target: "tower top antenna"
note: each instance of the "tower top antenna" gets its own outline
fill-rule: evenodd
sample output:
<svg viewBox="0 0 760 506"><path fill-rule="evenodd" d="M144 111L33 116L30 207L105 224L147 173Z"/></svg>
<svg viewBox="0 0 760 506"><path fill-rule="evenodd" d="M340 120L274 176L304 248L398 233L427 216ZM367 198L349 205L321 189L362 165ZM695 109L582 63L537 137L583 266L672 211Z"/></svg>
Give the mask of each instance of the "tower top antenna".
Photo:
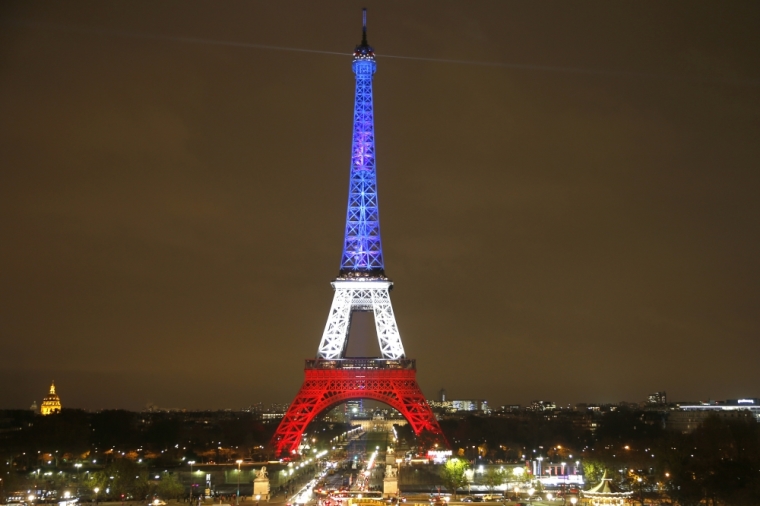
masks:
<svg viewBox="0 0 760 506"><path fill-rule="evenodd" d="M363 24L363 28L362 45L366 46L367 44L368 46L367 39L367 8L363 8L362 10Z"/></svg>
<svg viewBox="0 0 760 506"><path fill-rule="evenodd" d="M362 22L363 26L362 31L362 40L360 44L354 48L354 61L369 60L374 62L374 51L367 41L367 8L362 8Z"/></svg>
<svg viewBox="0 0 760 506"><path fill-rule="evenodd" d="M367 45L367 9L366 7L362 9L362 44Z"/></svg>

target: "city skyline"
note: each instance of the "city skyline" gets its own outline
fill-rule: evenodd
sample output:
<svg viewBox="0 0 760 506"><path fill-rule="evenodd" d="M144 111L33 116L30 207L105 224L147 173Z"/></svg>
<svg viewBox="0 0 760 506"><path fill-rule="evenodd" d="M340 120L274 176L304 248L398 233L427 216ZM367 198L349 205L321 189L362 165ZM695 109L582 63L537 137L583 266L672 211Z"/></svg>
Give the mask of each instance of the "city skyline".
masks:
<svg viewBox="0 0 760 506"><path fill-rule="evenodd" d="M680 399L755 397L760 375L751 357L760 353L758 305L758 144L757 6L618 5L544 8L531 4L370 3L369 33L382 69L374 83L379 175L387 276L395 282L393 298L407 354L419 362L418 382L429 399L444 385L458 398L486 398L494 405L550 398L559 404L634 400L663 389ZM148 403L212 409L292 399L302 378L303 359L314 357L339 264L349 158L353 80L347 66L359 37L360 4L255 3L158 9L147 3L60 6L15 4L4 12L0 104L5 112L0 128L6 168L0 182L3 215L1 355L9 362L0 375L0 408L26 408L55 379L64 407L138 409ZM355 318L348 350L352 356L376 356L371 318Z"/></svg>
<svg viewBox="0 0 760 506"><path fill-rule="evenodd" d="M453 397L447 394L444 400L450 403L479 403L488 404L490 411L509 410L513 408L528 409L533 405L547 403L554 409L578 409L590 406L600 406L637 405L641 406L654 405L670 406L699 404L708 405L716 405L745 404L749 406L760 405L760 398L755 396L718 399L709 398L687 399L667 399L665 390L644 395L639 399L623 399L599 401L586 399L570 403L562 403L544 399L535 399L522 403L506 401L499 404L491 403L488 399L477 396L466 397L462 396ZM74 406L67 404L64 408L96 411L112 409L124 409L132 411L235 411L262 410L266 412L286 411L291 401L282 400L265 403L255 399L241 405L210 408L189 408L181 406L160 406L150 402L142 406L132 406L128 407L116 405L93 407ZM372 409L390 410L401 416L395 409L381 402L364 399ZM425 396L433 408L441 408L440 389L436 394ZM36 398L32 400L28 409L39 412L40 406L44 405L47 396L41 396L42 401L38 403ZM26 409L22 406L0 407L0 409ZM350 400L339 403L335 408L356 402ZM52 384L47 395L56 392ZM481 411L480 408L462 410L465 411ZM59 395L55 395L56 400L60 409Z"/></svg>

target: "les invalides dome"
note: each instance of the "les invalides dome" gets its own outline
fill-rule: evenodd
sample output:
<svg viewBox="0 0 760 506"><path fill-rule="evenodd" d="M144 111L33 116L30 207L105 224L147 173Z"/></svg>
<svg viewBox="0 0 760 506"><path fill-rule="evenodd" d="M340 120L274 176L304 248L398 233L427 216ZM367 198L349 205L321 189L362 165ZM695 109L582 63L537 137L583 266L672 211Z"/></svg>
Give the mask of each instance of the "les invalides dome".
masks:
<svg viewBox="0 0 760 506"><path fill-rule="evenodd" d="M42 404L40 408L40 413L43 415L47 415L59 412L61 411L61 404L59 396L56 393L54 382L51 385L50 390L48 395L44 397Z"/></svg>

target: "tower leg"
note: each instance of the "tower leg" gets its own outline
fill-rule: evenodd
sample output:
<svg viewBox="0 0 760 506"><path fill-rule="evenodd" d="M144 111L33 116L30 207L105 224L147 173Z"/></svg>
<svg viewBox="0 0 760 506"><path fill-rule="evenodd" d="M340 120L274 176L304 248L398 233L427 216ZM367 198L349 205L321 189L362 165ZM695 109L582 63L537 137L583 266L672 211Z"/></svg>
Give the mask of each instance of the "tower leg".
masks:
<svg viewBox="0 0 760 506"><path fill-rule="evenodd" d="M389 359L396 359L404 357L404 351L391 303L389 292L388 288L372 289L372 303L374 314L377 335L382 356Z"/></svg>
<svg viewBox="0 0 760 506"><path fill-rule="evenodd" d="M336 288L333 300L328 318L318 350L318 357L332 359L339 358L344 356L347 345L353 299L354 295L351 289Z"/></svg>

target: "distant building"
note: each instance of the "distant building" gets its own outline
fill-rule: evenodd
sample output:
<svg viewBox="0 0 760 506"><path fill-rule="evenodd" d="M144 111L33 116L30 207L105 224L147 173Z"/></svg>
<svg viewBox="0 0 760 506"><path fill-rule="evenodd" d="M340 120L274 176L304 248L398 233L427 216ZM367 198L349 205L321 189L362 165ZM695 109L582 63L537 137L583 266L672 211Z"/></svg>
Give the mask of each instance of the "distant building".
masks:
<svg viewBox="0 0 760 506"><path fill-rule="evenodd" d="M648 396L647 404L654 405L663 405L667 404L667 398L665 390L660 392L654 392Z"/></svg>
<svg viewBox="0 0 760 506"><path fill-rule="evenodd" d="M717 416L724 420L752 420L753 414L746 410L734 410L730 411L722 410L707 410L682 409L676 410L669 413L665 428L684 433L688 433L694 430L706 419L710 416Z"/></svg>
<svg viewBox="0 0 760 506"><path fill-rule="evenodd" d="M320 419L327 422L340 423L344 423L348 422L345 411L345 406L341 404L331 409L327 412L320 415Z"/></svg>
<svg viewBox="0 0 760 506"><path fill-rule="evenodd" d="M363 418L361 419L352 419L351 422L352 426L361 426L363 431L368 432L393 432L395 425L401 426L409 424L405 419L395 419Z"/></svg>
<svg viewBox="0 0 760 506"><path fill-rule="evenodd" d="M731 406L756 407L760 407L760 399L756 398L745 398L743 399L730 399L724 402L726 405Z"/></svg>
<svg viewBox="0 0 760 506"><path fill-rule="evenodd" d="M36 412L38 411L38 407L36 401L33 401L32 405L30 406L30 410L34 412Z"/></svg>
<svg viewBox="0 0 760 506"><path fill-rule="evenodd" d="M265 412L265 410L262 402L257 402L255 403L250 405L248 409L249 412L256 413L261 413Z"/></svg>
<svg viewBox="0 0 760 506"><path fill-rule="evenodd" d="M544 411L554 411L556 408L556 404L552 401L538 400L534 400L526 409L537 412Z"/></svg>
<svg viewBox="0 0 760 506"><path fill-rule="evenodd" d="M473 399L471 400L452 400L451 403L452 409L459 411L479 411L489 413L490 409L486 400Z"/></svg>
<svg viewBox="0 0 760 506"><path fill-rule="evenodd" d="M49 394L46 396L44 398L40 408L40 414L44 415L48 415L60 412L62 408L61 402L59 397L56 393L54 382L52 382L50 387Z"/></svg>
<svg viewBox="0 0 760 506"><path fill-rule="evenodd" d="M510 405L502 405L500 409L503 412L519 412L521 409L521 405L517 404L514 404Z"/></svg>
<svg viewBox="0 0 760 506"><path fill-rule="evenodd" d="M357 418L364 418L365 414L362 399L357 400L350 400L346 402L345 407L345 411L348 419Z"/></svg>
<svg viewBox="0 0 760 506"><path fill-rule="evenodd" d="M289 410L290 405L286 403L272 403L263 411L270 413L285 413Z"/></svg>
<svg viewBox="0 0 760 506"><path fill-rule="evenodd" d="M262 402L258 402L249 406L248 411L255 414L260 419L266 422L281 420L287 412L289 408L289 404L279 403L272 403L265 407Z"/></svg>
<svg viewBox="0 0 760 506"><path fill-rule="evenodd" d="M754 398L746 398L744 399L733 399L722 402L710 401L691 404L680 404L677 409L670 412L666 423L666 428L682 432L691 432L708 417L712 414L724 419L733 419L740 420L753 418L760 423L760 399Z"/></svg>
<svg viewBox="0 0 760 506"><path fill-rule="evenodd" d="M454 410L452 401L428 400L428 403L432 409L436 410L449 412Z"/></svg>
<svg viewBox="0 0 760 506"><path fill-rule="evenodd" d="M442 388L439 392L439 397L438 401L441 402L446 402L446 390Z"/></svg>

